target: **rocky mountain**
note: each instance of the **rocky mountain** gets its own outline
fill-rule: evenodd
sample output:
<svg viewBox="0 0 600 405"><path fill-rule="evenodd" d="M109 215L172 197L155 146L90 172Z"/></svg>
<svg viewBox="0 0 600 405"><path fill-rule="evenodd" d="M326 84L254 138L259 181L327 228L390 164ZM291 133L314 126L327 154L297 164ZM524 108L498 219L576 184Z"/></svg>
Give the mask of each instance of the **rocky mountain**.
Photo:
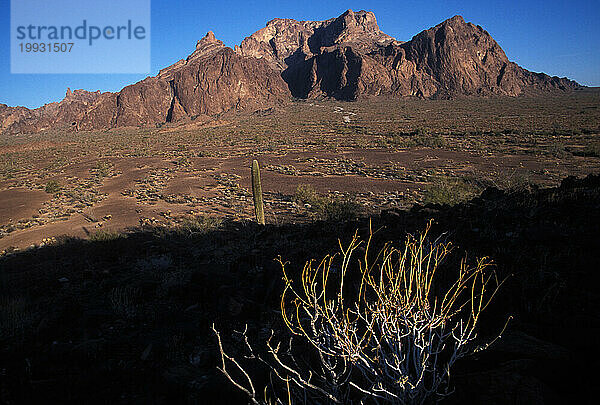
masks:
<svg viewBox="0 0 600 405"><path fill-rule="evenodd" d="M100 91L92 92L81 90L76 90L72 91L68 87L63 101L50 103L36 109L32 110L22 107L9 107L5 105L0 105L0 132L10 130L10 132L35 132L59 126L61 127L70 126L76 129L78 124L77 119L87 112L96 102L101 96Z"/></svg>
<svg viewBox="0 0 600 405"><path fill-rule="evenodd" d="M265 60L241 56L215 38L214 33L210 32L198 42L193 53L186 58L160 71L158 75L129 86L114 94L107 93L88 111L80 119L80 128L87 129L156 124L218 113L235 108L242 108L254 102L259 104L287 99L287 86L277 71L271 68Z"/></svg>
<svg viewBox="0 0 600 405"><path fill-rule="evenodd" d="M399 41L381 31L372 12L348 10L339 17L323 21L298 21L291 19L276 19L269 21L265 27L243 40L234 50L227 47L210 32L196 44L196 48L189 56L162 70L158 74L126 87L117 93L88 92L83 90L68 91L62 102L48 104L35 110L0 105L0 132L31 132L56 127L67 127L75 129L97 129L130 126L154 125L216 114L224 111L285 101L292 97L303 98L331 97L342 100L353 100L359 97L384 95L401 97L408 96L428 98L499 95L512 96L552 91L571 91L581 86L567 79L530 72L509 61L501 47L483 28L464 21L461 16L455 16L417 35L407 42Z"/></svg>
<svg viewBox="0 0 600 405"><path fill-rule="evenodd" d="M267 27L243 41L239 49L240 53L277 61L293 96L303 98L324 96L348 100L367 95L383 95L428 97L449 97L463 95L502 95L515 96L529 92L555 90L570 90L579 86L570 80L529 72L508 60L503 50L483 28L465 22L461 16L455 16L403 43L395 40L380 31L373 13L362 11L355 13L349 10L336 19L317 23L301 23L291 20L276 20L268 23Z"/></svg>

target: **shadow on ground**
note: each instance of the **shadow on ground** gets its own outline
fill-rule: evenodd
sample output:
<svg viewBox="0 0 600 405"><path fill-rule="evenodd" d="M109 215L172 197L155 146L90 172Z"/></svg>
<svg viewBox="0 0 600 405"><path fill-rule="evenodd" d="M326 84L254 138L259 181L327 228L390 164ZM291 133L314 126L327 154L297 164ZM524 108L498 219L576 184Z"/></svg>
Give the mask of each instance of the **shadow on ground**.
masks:
<svg viewBox="0 0 600 405"><path fill-rule="evenodd" d="M283 328L278 311L282 285L280 269L273 259L280 255L298 270L306 260L336 251L337 240L347 241L357 228L364 236L368 231L368 218L344 223L318 223L259 226L248 222L226 222L216 226L174 230L140 229L120 236L112 235L92 241L73 239L58 240L57 244L0 257L0 403L246 403L215 369L218 361L215 337L208 331L213 322L226 332L248 323L252 328ZM584 403L594 389L594 376L583 371L597 367L591 355L597 351L599 317L600 176L589 176L582 180L566 178L558 188L507 192L489 188L472 201L455 206L417 206L409 211L387 211L372 219L375 228L384 227L376 236L378 243L389 240L399 243L407 234L422 230L430 219L434 219L432 236L443 235L457 246L455 262L468 253L469 257L489 256L495 261L500 277L511 275L482 322L482 337L497 335L509 313L515 317L504 336L491 349L458 363L452 381L455 391L444 403Z"/></svg>

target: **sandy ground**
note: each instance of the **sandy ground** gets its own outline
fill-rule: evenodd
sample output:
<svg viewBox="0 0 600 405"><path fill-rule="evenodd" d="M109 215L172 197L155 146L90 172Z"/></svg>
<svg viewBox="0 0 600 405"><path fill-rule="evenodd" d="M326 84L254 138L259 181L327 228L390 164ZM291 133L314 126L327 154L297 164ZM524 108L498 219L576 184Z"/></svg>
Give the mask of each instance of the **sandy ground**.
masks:
<svg viewBox="0 0 600 405"><path fill-rule="evenodd" d="M23 248L40 243L45 239L63 235L85 237L100 230L119 230L139 226L143 220L152 221L190 213L245 218L252 218L252 202L250 192L250 169L251 157L245 156L192 158L187 166L179 167L169 160L158 158L111 158L113 175L103 178L95 189L103 198L99 201L48 223L15 230L0 239L0 250L12 247ZM508 176L520 171L541 173L553 165L532 156L486 156L451 150L424 148L413 148L402 151L378 150L296 151L263 154L258 157L262 167L262 181L265 194L286 197L290 202L299 184L310 184L319 192L359 193L376 196L394 193L398 195L413 196L423 191L426 184L412 178L402 178L402 173L417 173L432 170L459 175L463 173L503 173ZM11 186L9 181L0 184L0 225L16 224L34 217L54 196L42 190ZM93 163L84 161L63 167L53 178L61 183L89 178ZM568 162L558 162L561 171L585 172L588 160L576 158ZM366 173L347 172L336 175L342 165L349 162L373 170ZM124 195L129 190L143 190L154 187L155 196ZM285 216L285 207L276 208L274 203L267 205L267 215ZM395 167L399 174L385 174L385 167ZM282 169L292 167L295 172L289 173ZM178 196L176 202L164 196Z"/></svg>

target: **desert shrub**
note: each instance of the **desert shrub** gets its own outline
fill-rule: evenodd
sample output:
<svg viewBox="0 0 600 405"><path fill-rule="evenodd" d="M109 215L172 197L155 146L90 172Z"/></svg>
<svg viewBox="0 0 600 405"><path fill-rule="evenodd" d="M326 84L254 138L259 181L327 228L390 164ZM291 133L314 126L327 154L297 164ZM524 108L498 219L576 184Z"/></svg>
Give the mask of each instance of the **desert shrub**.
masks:
<svg viewBox="0 0 600 405"><path fill-rule="evenodd" d="M304 204L314 219L329 221L345 221L354 219L360 214L361 206L352 197L348 196L332 198L318 194L311 185L299 185L296 191L295 200L300 203Z"/></svg>
<svg viewBox="0 0 600 405"><path fill-rule="evenodd" d="M45 192L51 194L58 193L56 192L60 191L61 187L58 181L54 180L50 180L52 181L48 181L45 186Z"/></svg>
<svg viewBox="0 0 600 405"><path fill-rule="evenodd" d="M317 207L316 218L331 221L337 221L341 222L345 221L352 220L358 217L361 211L361 207L350 195L342 198L328 199L324 205Z"/></svg>
<svg viewBox="0 0 600 405"><path fill-rule="evenodd" d="M521 192L530 192L538 187L532 178L531 173L524 171L517 172L516 170L511 172L505 173L500 177L492 179L487 179L487 184L510 193Z"/></svg>
<svg viewBox="0 0 600 405"><path fill-rule="evenodd" d="M425 203L454 205L464 201L466 201L476 196L482 189L476 184L463 178L457 178L444 176L440 176L433 179L432 183L427 186L425 192L423 202Z"/></svg>
<svg viewBox="0 0 600 405"><path fill-rule="evenodd" d="M316 191L313 187L309 185L302 184L297 187L295 195L295 199L297 202L306 203L310 204L312 202L317 201L320 197Z"/></svg>
<svg viewBox="0 0 600 405"><path fill-rule="evenodd" d="M89 236L89 241L99 242L116 240L121 238L125 238L126 234L115 231L105 230L101 229L93 233Z"/></svg>
<svg viewBox="0 0 600 405"><path fill-rule="evenodd" d="M259 393L256 389L252 378L235 358L225 353L219 332L213 326L221 356L221 371L256 404L287 403L377 403L420 404L449 392L449 378L452 367L458 359L488 346L474 346L480 315L491 301L500 284L491 268L491 262L486 258L478 259L472 266L462 259L455 279L438 277L441 265L451 249L450 243L428 242L429 227L417 237L408 236L402 248L387 242L379 251L371 254L373 232L364 243L356 233L347 247L340 246L340 254L326 256L319 262L311 260L305 263L299 280L294 280L284 261L280 258L285 284L281 300L282 317L292 336L285 344L274 342L273 333L266 343L266 355L254 351L245 330L242 334L242 341L251 358L263 363L271 372L270 384Z"/></svg>
<svg viewBox="0 0 600 405"><path fill-rule="evenodd" d="M96 176L102 178L102 177L106 177L110 175L112 171L114 166L111 162L107 161L98 161L90 170L91 173Z"/></svg>
<svg viewBox="0 0 600 405"><path fill-rule="evenodd" d="M441 148L446 146L446 142L442 135L436 134L430 134L420 128L410 133L403 133L395 134L388 138L388 143L390 147L406 148L420 146L435 148Z"/></svg>
<svg viewBox="0 0 600 405"><path fill-rule="evenodd" d="M572 154L577 156L590 157L600 157L600 143L594 143L596 144L591 144L587 145L581 150L573 151Z"/></svg>
<svg viewBox="0 0 600 405"><path fill-rule="evenodd" d="M18 171L18 165L14 160L8 159L2 159L4 160L0 160L0 180L10 179L14 177L14 176Z"/></svg>
<svg viewBox="0 0 600 405"><path fill-rule="evenodd" d="M201 150L203 151L198 151L196 155L198 157L213 157L218 155L214 152L209 150Z"/></svg>
<svg viewBox="0 0 600 405"><path fill-rule="evenodd" d="M417 146L422 146L434 148L440 148L446 146L446 141L441 135L437 134L426 134L422 135L417 135L413 137L414 140Z"/></svg>
<svg viewBox="0 0 600 405"><path fill-rule="evenodd" d="M405 135L401 134L396 134L387 139L387 145L393 147L402 148L406 148L416 146L416 143L409 137Z"/></svg>
<svg viewBox="0 0 600 405"><path fill-rule="evenodd" d="M186 218L178 225L176 229L178 233L186 235L199 234L204 234L211 231L215 230L221 227L223 223L222 219L217 217L202 215L204 216L195 216L190 218Z"/></svg>
<svg viewBox="0 0 600 405"><path fill-rule="evenodd" d="M191 167L192 165L192 163L190 159L186 156L178 156L173 162L176 166L181 167Z"/></svg>
<svg viewBox="0 0 600 405"><path fill-rule="evenodd" d="M548 153L552 156L561 159L566 157L570 154L569 153L564 144L559 142L555 142L551 144L550 144L548 149Z"/></svg>
<svg viewBox="0 0 600 405"><path fill-rule="evenodd" d="M204 215L178 218L175 222L163 223L156 222L146 219L140 222L142 229L155 237L160 239L174 237L193 237L196 235L202 235L221 228L224 222L222 218Z"/></svg>

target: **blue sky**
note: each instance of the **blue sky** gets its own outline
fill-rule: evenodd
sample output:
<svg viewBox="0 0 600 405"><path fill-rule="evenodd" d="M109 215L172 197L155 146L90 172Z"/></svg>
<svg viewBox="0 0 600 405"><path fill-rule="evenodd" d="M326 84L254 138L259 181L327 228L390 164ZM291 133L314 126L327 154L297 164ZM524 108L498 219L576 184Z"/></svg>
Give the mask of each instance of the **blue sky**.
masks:
<svg viewBox="0 0 600 405"><path fill-rule="evenodd" d="M532 71L542 71L551 75L566 76L585 85L600 87L600 2L596 0L559 1L555 0L537 1L434 0L426 1L366 1L308 0L286 2L236 0L230 1L152 0L151 13L151 75L191 53L197 40L210 30L229 47L239 44L243 38L263 27L268 20L278 17L302 20L320 20L338 16L347 9L374 11L382 30L400 40L408 40L421 31L457 14L462 15L466 21L480 25L495 38L511 60ZM127 85L143 79L146 75L126 74L10 74L10 0L0 0L0 103L26 106L32 108L63 98L67 87L74 89L82 88L87 90L116 91Z"/></svg>

